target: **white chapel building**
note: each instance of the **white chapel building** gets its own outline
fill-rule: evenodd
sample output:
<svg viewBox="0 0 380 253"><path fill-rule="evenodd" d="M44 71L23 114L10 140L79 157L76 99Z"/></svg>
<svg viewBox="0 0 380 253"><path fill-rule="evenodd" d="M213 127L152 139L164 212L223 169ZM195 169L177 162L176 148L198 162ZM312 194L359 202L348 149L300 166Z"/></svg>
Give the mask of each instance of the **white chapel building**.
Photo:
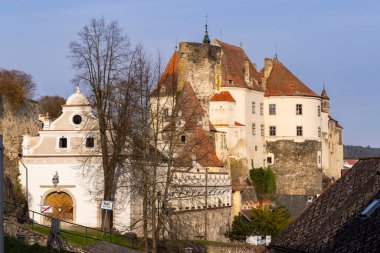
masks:
<svg viewBox="0 0 380 253"><path fill-rule="evenodd" d="M53 212L50 216L91 227L101 227L101 212L100 205L102 196L95 185L89 182L89 176L102 171L97 138L97 122L92 112L92 108L78 86L76 92L70 96L62 107L62 113L60 117L51 122L48 117L39 117L44 126L37 136L24 135L22 146L23 152L22 160L28 170L29 209L41 213L41 206L53 205ZM120 209L114 211L115 226L130 227L130 208L128 200L124 199L122 205L116 203L115 207ZM26 188L26 179L25 170L21 170L20 178L22 185ZM35 217L36 222L43 223L48 222L46 217Z"/></svg>

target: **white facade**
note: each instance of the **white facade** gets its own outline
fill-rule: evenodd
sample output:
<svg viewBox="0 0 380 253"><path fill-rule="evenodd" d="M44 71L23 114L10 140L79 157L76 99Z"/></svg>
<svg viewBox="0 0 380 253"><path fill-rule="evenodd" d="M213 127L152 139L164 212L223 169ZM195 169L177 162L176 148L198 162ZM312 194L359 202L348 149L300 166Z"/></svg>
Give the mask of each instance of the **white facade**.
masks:
<svg viewBox="0 0 380 253"><path fill-rule="evenodd" d="M63 107L63 114L53 122L44 117L40 117L44 125L38 136L31 136L25 135L23 141L23 156L22 161L28 169L29 209L40 213L42 205L53 205L54 211L53 217L59 218L90 227L101 227L101 212L100 208L101 198L98 187L90 182L90 176L102 171L97 139L97 122L91 111L91 107L85 96L81 94L79 89L68 98L66 103ZM130 226L130 208L128 198L123 195L123 199L116 199L114 212L116 228L125 228ZM20 164L20 176L21 184L26 188L26 178L25 171ZM42 223L47 222L46 218L40 216L35 218L37 222ZM57 174L60 181L53 183L53 178Z"/></svg>
<svg viewBox="0 0 380 253"><path fill-rule="evenodd" d="M321 140L321 137L318 132L321 125L321 112L320 114L321 99L315 97L278 96L274 97L266 97L264 101L265 117L265 136L268 141L284 140L288 139L298 141L304 141L305 139L312 140ZM274 136L270 134L270 127L272 126L276 127L276 133ZM275 114L271 116L269 107L270 105L275 106ZM302 129L302 133L296 131L299 126L298 130ZM299 110L297 113L297 105Z"/></svg>
<svg viewBox="0 0 380 253"><path fill-rule="evenodd" d="M232 96L236 102L210 101L210 109L209 113L211 122L218 131L226 132L227 140L227 148L232 156L246 157L251 168L263 167L264 155L263 157L264 150L263 145L264 141L264 137L261 132L261 129L264 124L263 108L264 106L264 92L252 90L246 88L222 87L219 92L228 91Z"/></svg>

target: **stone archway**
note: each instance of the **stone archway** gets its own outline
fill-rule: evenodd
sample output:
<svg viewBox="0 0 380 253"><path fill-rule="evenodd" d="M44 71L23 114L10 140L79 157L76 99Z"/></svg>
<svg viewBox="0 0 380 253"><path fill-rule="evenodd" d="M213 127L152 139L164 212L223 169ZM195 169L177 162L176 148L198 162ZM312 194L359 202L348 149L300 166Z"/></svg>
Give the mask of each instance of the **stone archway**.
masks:
<svg viewBox="0 0 380 253"><path fill-rule="evenodd" d="M57 218L62 220L73 221L74 215L74 205L72 197L67 193L62 191L60 192L55 191L50 193L45 197L44 201L44 205L52 205L53 207L53 213L48 215L53 218Z"/></svg>

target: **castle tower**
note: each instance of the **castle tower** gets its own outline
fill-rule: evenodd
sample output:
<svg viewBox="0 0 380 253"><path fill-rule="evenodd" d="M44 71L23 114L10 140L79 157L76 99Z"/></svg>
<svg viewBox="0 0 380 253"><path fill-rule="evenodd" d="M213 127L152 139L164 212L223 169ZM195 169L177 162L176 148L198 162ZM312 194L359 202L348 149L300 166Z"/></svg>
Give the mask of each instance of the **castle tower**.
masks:
<svg viewBox="0 0 380 253"><path fill-rule="evenodd" d="M326 112L330 115L330 99L327 95L327 93L324 85L323 88L321 95L322 101L322 110Z"/></svg>

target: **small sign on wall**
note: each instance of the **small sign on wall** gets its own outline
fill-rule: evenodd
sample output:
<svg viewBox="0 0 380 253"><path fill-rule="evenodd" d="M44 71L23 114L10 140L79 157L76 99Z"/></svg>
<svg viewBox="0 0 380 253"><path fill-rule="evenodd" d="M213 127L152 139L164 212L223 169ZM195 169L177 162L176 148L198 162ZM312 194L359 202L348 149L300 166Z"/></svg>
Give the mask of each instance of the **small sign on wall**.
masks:
<svg viewBox="0 0 380 253"><path fill-rule="evenodd" d="M49 214L53 213L54 210L52 205L41 205L41 214Z"/></svg>
<svg viewBox="0 0 380 253"><path fill-rule="evenodd" d="M101 209L106 210L113 210L113 201L110 201L102 200L101 205Z"/></svg>

